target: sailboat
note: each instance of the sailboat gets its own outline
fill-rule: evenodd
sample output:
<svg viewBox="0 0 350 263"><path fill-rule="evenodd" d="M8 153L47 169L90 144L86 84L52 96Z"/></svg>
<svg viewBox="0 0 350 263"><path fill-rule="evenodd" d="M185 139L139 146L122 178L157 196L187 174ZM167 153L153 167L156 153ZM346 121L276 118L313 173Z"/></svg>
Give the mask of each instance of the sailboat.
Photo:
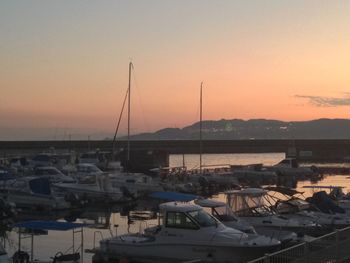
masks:
<svg viewBox="0 0 350 263"><path fill-rule="evenodd" d="M118 122L113 142L113 148L114 148L116 137L119 127L121 118L125 104L127 98L128 104L128 113L127 120L128 118L127 129L127 147L125 167L124 166L125 171L117 171L110 174L111 186L114 187L120 187L127 190L127 191L135 196L139 196L151 192L158 191L162 191L163 187L158 183L153 181L152 177L139 173L130 173L130 141L131 107L131 77L132 71L134 67L132 62L129 63L128 87L127 94L126 92L127 97L125 97L121 113Z"/></svg>
<svg viewBox="0 0 350 263"><path fill-rule="evenodd" d="M231 171L225 171L220 169L219 168L220 172L215 172L211 170L207 169L203 170L203 163L202 159L203 149L203 129L202 125L203 119L203 82L201 82L200 89L200 109L199 132L199 173L196 173L190 176L190 180L201 183L208 184L212 183L216 184L229 186L230 185L238 185L238 181L236 177L233 177Z"/></svg>
<svg viewBox="0 0 350 263"><path fill-rule="evenodd" d="M59 189L73 194L77 194L90 200L101 201L106 200L113 202L125 201L130 197L135 197L140 195L144 191L161 191L162 187L154 187L154 183L152 182L152 178L142 174L129 174L130 152L130 109L131 77L131 72L133 68L132 62L129 63L129 81L127 93L128 99L128 130L127 151L126 172L117 171L117 172L111 174L107 173L96 174L92 183L84 183L80 182L67 184L66 183L56 184L54 186ZM125 104L126 98L124 98L123 109ZM117 130L119 127L120 121L118 123Z"/></svg>

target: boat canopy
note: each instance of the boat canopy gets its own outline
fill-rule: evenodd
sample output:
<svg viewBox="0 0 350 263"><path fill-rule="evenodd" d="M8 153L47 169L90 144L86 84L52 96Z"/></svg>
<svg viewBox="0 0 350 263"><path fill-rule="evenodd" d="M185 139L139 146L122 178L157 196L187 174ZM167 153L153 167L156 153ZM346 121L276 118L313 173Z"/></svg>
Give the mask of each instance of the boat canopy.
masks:
<svg viewBox="0 0 350 263"><path fill-rule="evenodd" d="M165 191L167 192L154 192L150 194L150 197L170 201L175 201L186 202L191 201L198 198L199 196L194 195L175 192L169 192Z"/></svg>
<svg viewBox="0 0 350 263"><path fill-rule="evenodd" d="M230 190L225 192L225 194L232 195L250 196L262 196L268 193L267 192L267 191L261 188L244 188L246 189L236 190Z"/></svg>
<svg viewBox="0 0 350 263"><path fill-rule="evenodd" d="M346 187L340 186L335 186L329 185L331 186L303 186L303 188L312 189L335 189L344 188Z"/></svg>
<svg viewBox="0 0 350 263"><path fill-rule="evenodd" d="M296 190L290 188L278 186L274 187L275 186L268 186L270 187L266 187L263 189L270 191L274 191L285 195L292 196L296 195L297 194L302 194L305 192L300 192Z"/></svg>
<svg viewBox="0 0 350 263"><path fill-rule="evenodd" d="M188 212L202 210L204 209L198 205L187 203L169 202L158 205L160 209L160 210L164 211L179 212Z"/></svg>
<svg viewBox="0 0 350 263"><path fill-rule="evenodd" d="M207 207L211 208L222 207L226 206L226 203L219 201L207 199L197 199L199 200L195 200L195 202L198 206L199 205L203 207Z"/></svg>
<svg viewBox="0 0 350 263"><path fill-rule="evenodd" d="M17 224L12 225L12 227L23 228L34 230L50 230L63 231L90 226L89 224L75 223L68 222L54 221L46 221L37 220L33 221L29 221L16 223Z"/></svg>

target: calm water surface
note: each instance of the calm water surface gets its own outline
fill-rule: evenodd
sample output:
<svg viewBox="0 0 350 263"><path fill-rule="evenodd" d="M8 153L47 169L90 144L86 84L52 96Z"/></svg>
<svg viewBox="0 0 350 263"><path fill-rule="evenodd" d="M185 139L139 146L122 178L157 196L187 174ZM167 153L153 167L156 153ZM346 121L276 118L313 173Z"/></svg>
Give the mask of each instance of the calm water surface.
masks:
<svg viewBox="0 0 350 263"><path fill-rule="evenodd" d="M130 232L136 232L145 227L157 224L157 220L153 219L146 222L135 222L128 225L128 217L124 214L119 212L120 207L113 208L111 212L98 207L96 207L82 214L78 215L76 222L89 223L93 223L100 222L102 227L105 222L110 223L113 234L116 232L114 225L119 224L117 230L119 234ZM34 244L35 258L42 260L48 260L59 251L64 252L72 246L72 231L49 231L48 235L36 236L34 240ZM203 154L203 165L214 165L264 163L266 165L272 165L280 161L285 157L284 153L272 153L267 154ZM188 168L197 168L199 165L199 155L172 155L170 158L170 166L182 166L184 162ZM341 185L345 187L345 192L350 191L350 180L348 176L340 175L333 175L331 176L325 176L323 180L312 184L325 186L334 185ZM111 236L110 230L102 228L84 228L84 248L93 248L93 244L94 232L100 231L104 238ZM18 241L16 232L10 232L8 235L8 241L6 244L6 249L11 256L17 248ZM298 182L297 189L305 192L305 196L312 195L312 190L301 188L306 185L311 185L310 181ZM30 244L29 240L24 240L21 248L30 251ZM139 206L139 210L147 209L148 203L144 201L140 201ZM84 253L84 262L91 262L92 255ZM80 236L76 235L76 248L80 240ZM63 218L68 215L57 215L57 218ZM96 240L100 240L100 235L96 235ZM26 219L29 220L30 216Z"/></svg>

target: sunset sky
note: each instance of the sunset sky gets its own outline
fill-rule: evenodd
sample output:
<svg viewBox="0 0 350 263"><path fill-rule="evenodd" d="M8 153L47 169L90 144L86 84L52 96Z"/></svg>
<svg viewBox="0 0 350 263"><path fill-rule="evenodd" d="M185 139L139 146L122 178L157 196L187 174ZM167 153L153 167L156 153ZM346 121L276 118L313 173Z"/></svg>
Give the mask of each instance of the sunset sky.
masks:
<svg viewBox="0 0 350 263"><path fill-rule="evenodd" d="M135 68L132 80L132 133L156 130L167 127L183 127L197 121L199 117L199 82L204 81L203 102L203 119L261 118L293 121L323 118L350 118L350 1L312 1L210 0L175 0L75 1L3 0L0 5L0 140L31 139L62 139L69 134L75 139L90 137L97 139L113 133L128 83L128 64L131 59ZM126 118L124 118L121 133L126 132Z"/></svg>

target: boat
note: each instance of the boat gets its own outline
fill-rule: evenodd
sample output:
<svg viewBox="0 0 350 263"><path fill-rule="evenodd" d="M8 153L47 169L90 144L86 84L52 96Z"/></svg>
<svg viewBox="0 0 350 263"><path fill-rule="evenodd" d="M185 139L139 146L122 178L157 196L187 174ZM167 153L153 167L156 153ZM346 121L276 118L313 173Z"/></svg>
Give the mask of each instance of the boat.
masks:
<svg viewBox="0 0 350 263"><path fill-rule="evenodd" d="M90 177L94 177L100 175L102 175L104 172L94 164L90 163L78 163L80 164L72 165L64 167L63 171L70 176L77 179L78 180L82 181L89 178Z"/></svg>
<svg viewBox="0 0 350 263"><path fill-rule="evenodd" d="M245 181L259 183L264 182L264 184L277 182L276 181L277 179L277 175L275 171L273 171L269 170L264 167L263 168L263 164L252 164L248 165L232 165L230 166L233 176L235 176L240 181Z"/></svg>
<svg viewBox="0 0 350 263"><path fill-rule="evenodd" d="M128 174L122 173L120 173L109 174L111 186L114 188L126 188L129 192L138 195L136 196L141 196L152 192L159 191L163 191L164 189L162 185L151 177L144 174L138 173L132 173Z"/></svg>
<svg viewBox="0 0 350 263"><path fill-rule="evenodd" d="M224 202L219 201L215 200L205 199L197 199L193 202L202 207L210 209L210 213L222 223L226 226L234 228L246 233L254 234L258 234L270 237L270 238L274 238L280 241L284 245L288 244L292 242L296 242L300 241L300 240L295 232L277 229L270 229L258 228L259 232L256 231L253 225L252 225L247 221L237 216L229 206Z"/></svg>
<svg viewBox="0 0 350 263"><path fill-rule="evenodd" d="M53 184L53 187L59 191L73 195L77 196L78 199L89 203L110 202L123 202L131 199L127 196L128 192L123 192L121 188L112 187L110 181L108 174L102 174L89 177L89 180L82 181L78 181L75 183L61 183Z"/></svg>
<svg viewBox="0 0 350 263"><path fill-rule="evenodd" d="M286 158L274 165L266 168L270 170L274 171L278 174L276 175L287 176L292 176L301 177L314 176L319 174L317 170L317 167L313 166L309 167L304 167L300 166L295 158Z"/></svg>
<svg viewBox="0 0 350 263"><path fill-rule="evenodd" d="M265 253L273 251L280 247L280 242L275 239L273 239L253 234L247 234L235 229L226 227L215 218L204 211L202 207L194 204L175 202L168 202L159 205L160 213L159 225L145 229L142 233L120 235L107 239L101 240L99 250L94 258L93 262L111 262L122 259L133 260L137 262L183 262L193 260L197 260L203 262L215 262L219 263L230 262L235 263L247 261Z"/></svg>
<svg viewBox="0 0 350 263"><path fill-rule="evenodd" d="M227 204L232 208L236 215L244 219L254 226L257 231L263 230L263 231L267 230L280 229L295 232L300 236L309 235L316 235L322 227L312 220L305 219L301 220L291 219L277 213L270 209L270 204L266 204L266 196L268 191L260 188L246 188L239 190L231 190L225 192Z"/></svg>
<svg viewBox="0 0 350 263"><path fill-rule="evenodd" d="M62 172L55 167L53 166L39 166L34 169L34 175L38 177L45 178L47 178L50 182L51 183L72 183L76 181L76 180L71 177L71 176L63 174Z"/></svg>
<svg viewBox="0 0 350 263"><path fill-rule="evenodd" d="M47 178L33 177L22 177L4 183L0 189L0 197L10 203L14 203L17 208L25 208L33 210L52 210L65 209L70 208L70 203L65 200L64 197L61 197L54 194L50 186L50 182Z"/></svg>
<svg viewBox="0 0 350 263"><path fill-rule="evenodd" d="M335 214L325 213L320 210L317 206L309 202L303 198L303 192L296 191L296 190L283 187L266 187L265 189L269 191L269 196L275 203L271 208L275 210L277 213L289 218L293 218L299 220L305 219L312 220L318 224L329 227L330 232L333 228L342 228L346 227L350 225L350 217L346 215L342 214Z"/></svg>

